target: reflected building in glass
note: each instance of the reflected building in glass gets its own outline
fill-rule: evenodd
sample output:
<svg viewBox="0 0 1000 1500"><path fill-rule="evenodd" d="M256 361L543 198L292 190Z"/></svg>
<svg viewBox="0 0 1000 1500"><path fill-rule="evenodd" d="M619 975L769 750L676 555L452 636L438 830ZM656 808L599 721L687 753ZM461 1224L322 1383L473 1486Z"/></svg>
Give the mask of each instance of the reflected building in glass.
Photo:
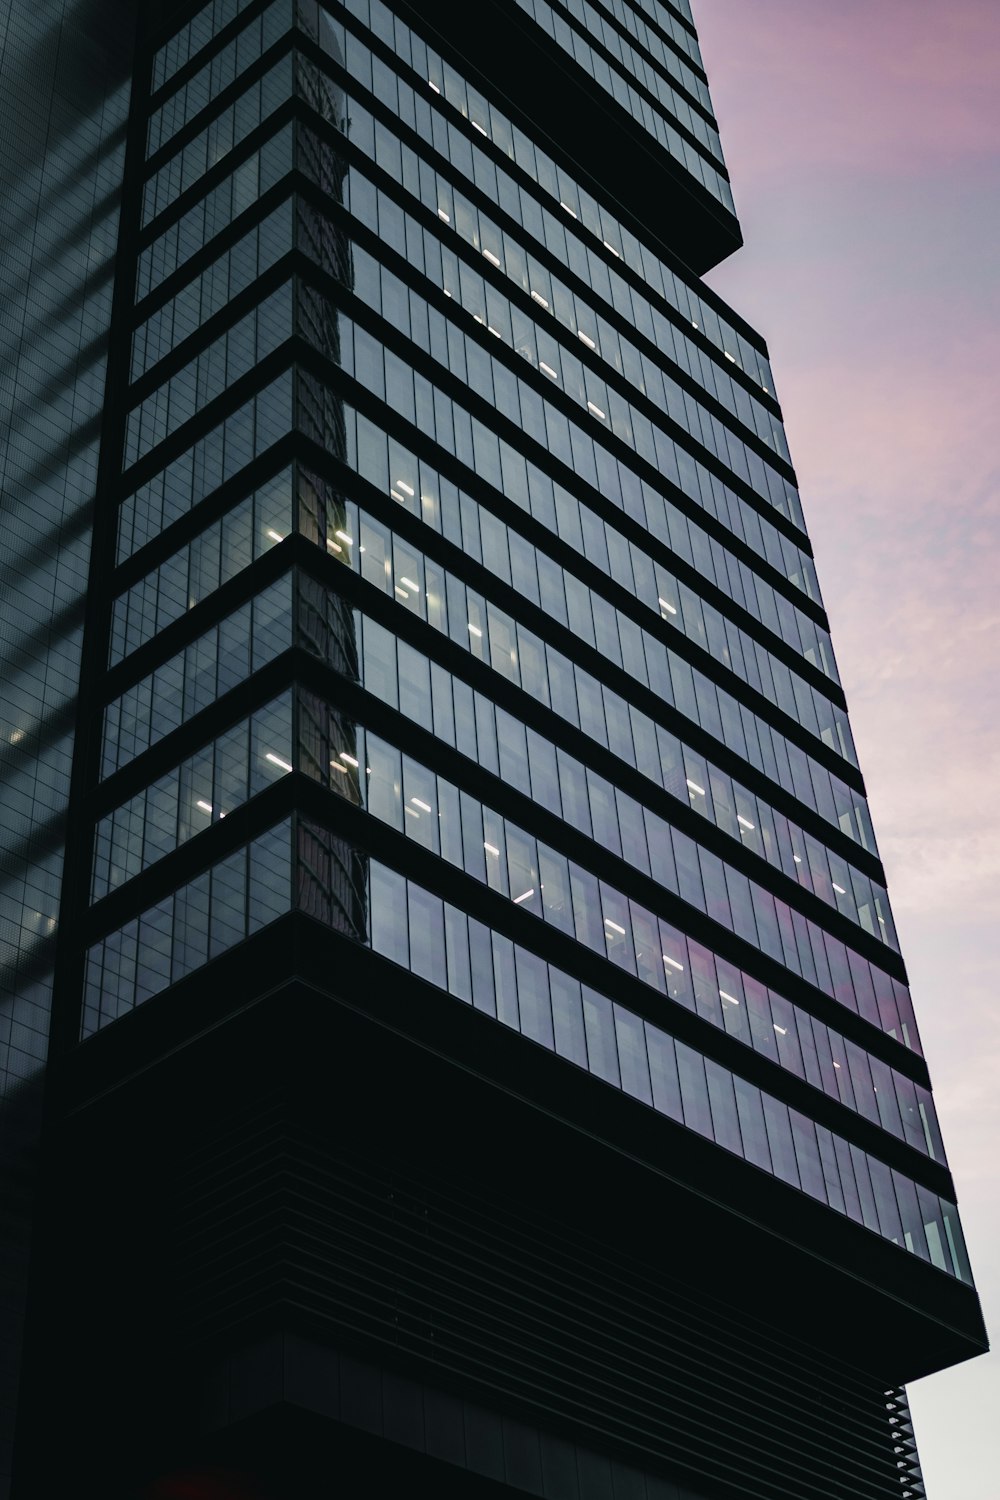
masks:
<svg viewBox="0 0 1000 1500"><path fill-rule="evenodd" d="M10 640L26 688L0 727L12 821L6 866L22 944L3 986L15 1037L29 1005L35 1040L10 1102L25 1144L8 1172L24 1189L7 1304L23 1338L12 1495L296 1497L316 1490L593 1500L876 1500L924 1494L903 1385L982 1351L983 1327L764 342L699 279L742 243L688 0L486 0L474 7L367 0L215 0L134 8L114 0L65 0L62 39L32 42L24 5L8 0L0 16L46 59L49 106L91 60L66 136L42 131L13 173L25 189L6 232L24 278L4 399L36 446L11 444L18 537L5 565L24 596ZM45 300L33 293L72 243L74 260ZM61 173L86 186L66 227ZM56 363L30 362L53 327Z"/></svg>

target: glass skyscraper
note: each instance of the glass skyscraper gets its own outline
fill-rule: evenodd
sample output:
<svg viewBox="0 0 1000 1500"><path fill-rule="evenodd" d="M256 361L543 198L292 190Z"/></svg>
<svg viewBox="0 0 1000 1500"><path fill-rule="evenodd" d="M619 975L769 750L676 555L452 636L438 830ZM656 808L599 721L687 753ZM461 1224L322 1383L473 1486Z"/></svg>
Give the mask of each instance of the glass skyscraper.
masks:
<svg viewBox="0 0 1000 1500"><path fill-rule="evenodd" d="M6 1387L14 1499L70 1493L144 1497L526 1493L558 1500L863 1500L924 1495L903 1385L982 1351L986 1341L764 340L699 280L742 242L688 0L430 0L212 0L206 4L2 0L0 102L5 114L4 448L3 1039L8 1048Z"/></svg>

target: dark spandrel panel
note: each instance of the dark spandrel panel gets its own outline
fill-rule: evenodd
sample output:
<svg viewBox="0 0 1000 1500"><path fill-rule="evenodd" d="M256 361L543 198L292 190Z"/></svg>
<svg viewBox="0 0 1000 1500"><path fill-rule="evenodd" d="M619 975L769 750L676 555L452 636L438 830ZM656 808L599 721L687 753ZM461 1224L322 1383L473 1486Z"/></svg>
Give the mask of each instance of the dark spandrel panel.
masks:
<svg viewBox="0 0 1000 1500"><path fill-rule="evenodd" d="M717 129L677 91L663 64L673 53L661 47L655 64L609 23L602 9L583 0L572 10L547 0L516 0L519 5L603 88L613 97L730 209L734 207L728 184L717 169L722 165L722 150ZM703 148L704 157L677 131L669 117ZM686 74L687 81L696 87L694 75ZM658 39L650 38L654 50Z"/></svg>
<svg viewBox="0 0 1000 1500"><path fill-rule="evenodd" d="M291 96L293 67L291 58L287 55L273 66L264 77L250 84L244 94L215 117L194 140L182 147L147 181L143 196L143 225L147 224L184 193L189 191L211 167L222 161L255 128Z"/></svg>
<svg viewBox="0 0 1000 1500"><path fill-rule="evenodd" d="M154 93L165 87L179 70L185 67L203 51L223 29L230 25L252 4L254 0L209 0L209 3L199 8L196 14L158 49L153 58L151 85Z"/></svg>
<svg viewBox="0 0 1000 1500"><path fill-rule="evenodd" d="M653 9L669 21L671 5L688 23L694 29L694 18L689 0L670 0L670 4L658 3L658 0L652 0ZM642 4L647 4L650 0L642 0Z"/></svg>
<svg viewBox="0 0 1000 1500"><path fill-rule="evenodd" d="M170 93L150 117L147 138L147 156L151 157L166 146L175 134L210 104L216 97L233 83L239 74L254 63L290 29L293 19L292 0L274 0L262 14L253 16L221 50L215 51L194 76ZM154 65L154 82L162 64L159 58Z"/></svg>
<svg viewBox="0 0 1000 1500"><path fill-rule="evenodd" d="M630 37L641 29L622 25L624 18L632 19L627 6L619 0L604 0L604 5L584 2L577 11L577 28L591 44L591 55L582 63L598 78L607 79L610 68L612 94L621 99L621 86L615 74L631 80L627 108L714 194L734 212L734 202L725 171L721 141L712 113L707 87L649 27L640 32L642 45L637 46ZM680 124L682 136L660 124L661 111L668 115L667 125ZM691 149L692 139L700 148L704 162L699 162ZM574 38L573 53L580 62L580 44ZM691 96L700 100L703 110L692 107ZM608 11L614 12L617 25L609 22Z"/></svg>
<svg viewBox="0 0 1000 1500"><path fill-rule="evenodd" d="M495 931L486 928L440 898L374 860L369 863L372 950L469 1004L465 981L471 965L474 974L472 1003L527 1039L576 1063L602 1082L620 1090L714 1143L968 1285L972 1280L956 1206L921 1187L874 1156L817 1126L814 1121L670 1035L668 1031L632 1015L590 986L576 986L582 996L583 1044L565 1046L565 991L569 978ZM456 968L456 985L442 949L424 962L433 934L450 923L454 928L449 952L465 947L468 955ZM492 976L475 960L485 944L492 953ZM865 1183L860 1195L852 1192L855 1183Z"/></svg>
<svg viewBox="0 0 1000 1500"><path fill-rule="evenodd" d="M349 544L344 560L395 603L433 627L512 684L537 698L632 765L637 763L628 705L607 693L599 679L574 664L506 609L499 607L365 512L348 505L349 529L360 545ZM743 813L744 825L725 817L726 778L718 778L714 791L698 757L684 752L678 739L657 725L656 751L645 773L678 800L727 832L742 848L750 850L865 932L897 951L884 888L851 867L852 897L835 881L848 878L846 862L782 816L767 814L767 845L760 839L757 824ZM731 882L720 864L703 892L712 915L735 929L765 921L775 957L817 982L816 944L822 952L823 939L808 918L798 923L781 911L776 918L761 908L757 897ZM627 651L628 634L615 628L615 612L607 610L611 626L602 653L629 664L628 679L658 692L659 697L698 723L676 686L681 667L690 675L690 668L667 653L662 681L654 676L656 642L649 641L646 651ZM852 981L853 1007L880 1025L875 986L862 967ZM562 674L572 686L566 703L560 702L559 681ZM800 846L810 857L785 855L776 829L790 850ZM822 987L834 991L823 960ZM571 628L597 650L594 639L572 624ZM713 813L716 795L721 805L718 817ZM589 606L588 590L578 592ZM635 691L626 679L622 691Z"/></svg>
<svg viewBox="0 0 1000 1500"><path fill-rule="evenodd" d="M132 410L126 428L125 466L131 466L198 413L207 404L222 395L229 385L246 375L291 336L293 329L293 283L288 282L265 298Z"/></svg>
<svg viewBox="0 0 1000 1500"><path fill-rule="evenodd" d="M775 390L766 354L737 329L735 317L708 297L706 288L692 276L681 276L617 217L608 204L614 200L606 185L603 204L519 126L494 102L488 100L398 20L382 28L382 39L413 67L419 79L416 87L373 57L367 33L348 35L343 22L325 12L319 40L330 56L403 121L413 123L425 142L441 152L468 184L486 185L491 197L506 208L518 197L518 187L506 168L512 164L535 183L534 195L550 207L573 241L578 237L606 266L625 265L769 393ZM351 137L363 144L372 127L360 100L352 99L348 112ZM446 106L451 105L472 127L462 133ZM489 188L495 174L497 189Z"/></svg>
<svg viewBox="0 0 1000 1500"><path fill-rule="evenodd" d="M699 70L703 71L703 64L696 35L689 0L675 0L671 3L665 3L661 0L626 0L627 4L652 20L669 37L674 46L688 58Z"/></svg>
<svg viewBox="0 0 1000 1500"><path fill-rule="evenodd" d="M39 1087L47 1050L54 946L58 929L64 817L67 803L105 367L104 342L110 315L134 7L116 0L58 0L44 7L2 0L0 11L0 409L0 479L4 516L0 547L0 861L0 1086L4 1103L1 1170L9 1269L0 1300L0 1473L7 1472L29 1238L27 1161L38 1126Z"/></svg>
<svg viewBox="0 0 1000 1500"><path fill-rule="evenodd" d="M470 185L454 168L448 176L426 167L420 175L395 169L388 129L381 126L375 136L375 159L389 169L412 198L437 211L438 222L425 244L440 241L444 271L453 268L449 250L463 253L482 275L468 282L469 293L478 286L470 311L485 315L483 278L493 285L502 278L531 298L522 310L554 331L565 327L589 349L684 424L687 420L676 386L655 390L651 373L649 388L634 337L637 333L657 364L667 361L678 366L788 464L791 460L781 424L772 407L727 368L736 358L707 359L700 330L677 319L664 317L657 300L639 292L624 268L582 247L583 233L564 211L558 215L539 206L504 174L497 179L503 190L502 209L521 222L524 231L518 235L496 223L496 207L481 208L469 192ZM405 254L404 243L417 244L423 237L389 194L368 182L363 171L351 166L357 179L346 196L355 215L371 225L385 242ZM591 286L593 296L580 296L536 254L538 248L550 249L572 274ZM626 339L602 318L607 311L635 325ZM352 113L351 143L367 146L368 136ZM440 281L436 251L430 251L429 276ZM456 296L455 272L443 285L449 295ZM527 357L521 339L514 346ZM487 266L502 274L494 278Z"/></svg>
<svg viewBox="0 0 1000 1500"><path fill-rule="evenodd" d="M557 462L573 488L600 488L602 473L617 472L601 440L594 441L594 423L570 422L561 409L545 404L533 382L522 379L434 309L430 312L431 339L447 340L448 358L441 366L468 383L520 429L517 451L548 452ZM343 365L370 393L425 432L435 423L437 441L474 470L483 469L492 482L498 482L471 441L472 422L466 409L433 386L428 394L426 379L408 362L385 348L378 337L342 318L340 355ZM856 765L856 754L846 713L828 694L803 682L797 693L786 665L763 667L764 647L755 641L746 671L752 687L851 765ZM496 431L476 418L475 425L483 434L483 452L493 458L500 455ZM661 615L676 628L683 618L678 607L670 604ZM412 315L428 314L418 299ZM704 648L714 654L706 633ZM453 409L452 421L440 417ZM714 683L707 691L715 697Z"/></svg>
<svg viewBox="0 0 1000 1500"><path fill-rule="evenodd" d="M228 249L173 297L159 307L137 330L133 338L132 380L136 381L173 349L195 335L203 324L217 314L293 247L292 202L286 201L259 223L255 224L237 244Z"/></svg>
<svg viewBox="0 0 1000 1500"><path fill-rule="evenodd" d="M603 882L599 894L605 921L594 928L577 921L570 893L586 873L554 849L476 803L471 796L310 693L299 690L297 769L501 893L521 908L606 956L671 1002L697 1014L728 1035L934 1160L945 1162L931 1094L741 969ZM599 851L615 849L667 891L677 891L676 867L665 863L672 836L621 793L615 793L572 757L519 728L511 716L362 615L354 627L363 650L361 684L467 757L582 833L594 837ZM551 1044L552 1026L573 1029L569 1011L554 999L552 1017L535 964L526 957L516 959L522 1029L535 1040ZM448 964L465 976L461 945L455 950L448 921L429 911L416 928L421 935L421 953L397 959L432 981ZM629 1020L616 1019L623 1056L622 1087L648 1102L649 1080L630 1062L640 1048ZM619 837L626 803L636 809L634 844ZM378 942L404 944L390 924ZM735 1104L719 1095L718 1105L734 1123ZM458 980L463 998L471 999L470 978Z"/></svg>
<svg viewBox="0 0 1000 1500"><path fill-rule="evenodd" d="M630 40L678 86L711 115L712 105L708 87L704 79L694 39L675 23L673 30L663 22L667 12L657 14L655 5L643 6L630 0L596 0L597 12L612 20L616 30Z"/></svg>
<svg viewBox="0 0 1000 1500"><path fill-rule="evenodd" d="M655 180L657 204L671 198L676 222L672 239L691 264L703 270L740 244L731 192L714 124L675 85L667 73L594 5L578 0L570 7L556 0L517 0L515 7L488 6L476 30L445 5L421 8L429 23L463 54L506 80L505 92L525 107L540 131L560 142L562 150L596 168L602 138L612 160L618 158L618 196L628 200L640 216L650 213L649 197L632 177L629 151L643 162L647 189ZM353 0L349 10L384 41L388 10L376 0ZM414 58L414 69L442 87L440 72L448 73L454 53L439 58L428 45L426 57ZM552 89L552 76L559 77L559 89Z"/></svg>
<svg viewBox="0 0 1000 1500"><path fill-rule="evenodd" d="M728 407L732 421L718 419L696 395L693 406L669 367L674 363L693 364L691 345L669 335L665 348L654 341L652 316L642 307L641 348L633 333L621 332L605 319L596 298L580 297L558 276L537 265L522 243L500 232L487 234L487 248L473 260L462 243L479 239L478 215L449 183L440 195L449 206L449 227L426 229L358 174L351 210L390 246L413 262L459 306L501 340L601 422L614 432L642 455L643 443L628 429L635 424L633 397L644 397L658 409L658 420L677 424L762 498L782 494L786 479L737 432L738 423L748 428L785 465L791 461L781 424L767 408L752 401L743 386L710 366L697 369L692 378ZM614 391L620 384L625 404L616 406L605 385L610 374ZM356 270L358 291L373 286ZM506 277L499 288L490 266ZM471 265L457 263L456 248Z"/></svg>
<svg viewBox="0 0 1000 1500"><path fill-rule="evenodd" d="M487 482L502 500L491 499L490 510L513 503L628 590L674 631L688 625L665 594L677 591L675 576L647 554L615 527L590 512L591 498L579 499L505 439L499 440L479 418L471 419L472 442L457 443L470 421L466 412L439 392L433 393L437 440L475 468L479 493ZM475 526L456 519L459 508L470 509L471 501L434 467L350 407L341 405L350 462L361 475L440 534L460 544L476 561L482 561L480 533L489 525L491 539L501 537L500 553L492 545L491 556L504 579L565 624L569 623L563 585L552 588L560 570L482 507ZM871 852L876 852L864 798L815 761L808 770L804 753L724 693L719 704L725 742ZM674 509L646 486L645 517L652 535L722 587L727 571L723 553ZM602 474L602 495L625 506L625 473L613 467ZM707 625L696 612L689 623L697 638L708 637ZM344 560L343 550L330 529L327 546ZM720 553L719 571L713 572L714 549ZM696 693L694 718L701 716ZM420 501L413 499L419 482ZM593 621L584 633L593 635Z"/></svg>
<svg viewBox="0 0 1000 1500"><path fill-rule="evenodd" d="M259 196L287 175L292 165L292 126L285 126L248 156L242 156L232 172L163 230L140 254L137 267L136 298L142 300L180 268L188 257L217 236L241 215L251 213Z"/></svg>
<svg viewBox="0 0 1000 1500"><path fill-rule="evenodd" d="M119 510L118 533L119 560L123 560L226 483L290 431L292 426L292 374L287 371L235 410L228 413L210 432L198 439L125 498Z"/></svg>
<svg viewBox="0 0 1000 1500"><path fill-rule="evenodd" d="M292 695L290 690L231 727L100 820L96 832L91 898L97 901L219 821L292 770Z"/></svg>
<svg viewBox="0 0 1000 1500"><path fill-rule="evenodd" d="M283 821L142 912L126 926L111 933L88 951L81 1037L85 1039L205 965L291 910L294 903L291 820Z"/></svg>
<svg viewBox="0 0 1000 1500"><path fill-rule="evenodd" d="M265 589L123 693L106 709L103 748L103 774L112 774L237 685L292 644L292 581L288 575Z"/></svg>
<svg viewBox="0 0 1000 1500"><path fill-rule="evenodd" d="M351 116L349 120L349 135L354 142L399 182L412 177L412 172L403 173L399 139L379 120L374 120L368 109L351 104ZM777 472L768 471L754 452L749 457L742 451L742 445L736 442L733 464L739 473L755 484L760 494L770 499L780 513L789 514L798 526L802 526L802 516L798 496L787 478ZM364 48L354 48L351 52L351 65L352 77L356 77L380 98L387 88L401 96L408 95L409 113L412 113L412 90L401 80L397 80L378 62L359 67L354 53ZM545 176L550 179L549 191L559 208L559 216L563 222L570 220L574 235L577 227L577 211L564 201L564 192L577 197L577 189L561 186L561 178L556 178L556 167L549 163L550 169ZM444 224L450 226L456 224L456 208L451 201L453 186L448 182L439 197L438 216ZM496 184L489 196L494 194L505 177L504 171L499 172L495 159L487 159L480 174L488 190L490 177ZM733 444L721 435L714 438L711 419L708 419L709 439L716 452L728 462L727 454L733 449ZM457 136L453 143L458 163L475 151L480 151L482 147L472 145L465 136ZM718 324L718 317L713 317L705 322L713 324L730 362L736 363L736 355L729 352L729 343L738 346L735 336L724 337ZM784 439L771 423L761 423L768 442L783 450ZM605 260L622 260L621 252L614 250L611 241L604 238L601 242ZM691 312L690 293L680 288L673 293L673 301L678 308L682 304ZM427 119L423 132L427 139L427 145L440 145ZM705 324L700 317L688 317L686 326L693 326L700 330ZM504 203L519 196L519 189L512 183L513 191L504 192ZM462 83L463 112L472 106L465 103L465 87ZM610 233L622 240L622 234L610 229ZM422 110L428 113L426 101L421 100ZM751 373L759 374L754 367L754 362L750 362ZM445 78L442 89L447 89L449 78ZM460 203L465 195L459 193ZM442 126L446 134L449 126ZM565 261L565 250L560 257Z"/></svg>
<svg viewBox="0 0 1000 1500"><path fill-rule="evenodd" d="M292 474L287 469L235 504L189 543L115 599L113 610L110 665L117 663L208 596L281 541L292 529Z"/></svg>
<svg viewBox="0 0 1000 1500"><path fill-rule="evenodd" d="M876 919L889 912L886 891L810 834L682 742L660 724L645 729L625 705L607 715L607 738L618 756L637 767L690 808L867 931L876 937L884 925ZM642 633L608 610L606 604L512 530L462 495L462 534L485 538L493 571L533 603L543 600L546 612L603 653L623 658L636 636L641 645L633 660L649 660L650 651L642 652ZM466 646L464 620L452 625L459 595L443 573L451 604L438 604L439 570L425 553L410 548L371 514L348 503L326 545L381 590ZM522 643L522 686L534 690L535 681L526 674L532 647L543 656L548 653L536 635L519 625L516 632ZM432 474L421 464L421 509L436 509L436 496L426 492ZM430 523L444 520L445 535L450 527L451 494L442 492L444 518L427 514ZM517 682L502 658L502 646L496 645L495 669ZM666 701L685 708L675 683ZM789 751L806 766L806 754L789 744ZM825 809L829 822L841 832L848 830ZM813 803L816 797L808 772L804 779ZM896 946L886 920L889 945ZM511 618L498 610L490 618ZM672 677L679 670L672 658ZM814 764L817 780L823 768Z"/></svg>

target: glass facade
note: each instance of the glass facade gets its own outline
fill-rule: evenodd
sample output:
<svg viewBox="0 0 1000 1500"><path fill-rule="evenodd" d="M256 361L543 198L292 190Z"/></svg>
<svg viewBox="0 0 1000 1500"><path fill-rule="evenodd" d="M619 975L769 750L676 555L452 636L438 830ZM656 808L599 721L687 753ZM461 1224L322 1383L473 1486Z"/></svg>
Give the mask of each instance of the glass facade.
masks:
<svg viewBox="0 0 1000 1500"><path fill-rule="evenodd" d="M192 996L206 998L241 954L278 953L286 934L305 930L427 1014L439 1006L457 1030L472 1018L560 1086L567 1076L607 1111L643 1104L651 1143L667 1118L689 1147L823 1217L814 1248L835 1257L843 1236L952 1291L971 1285L971 1273L765 343L685 266L677 247L700 214L707 244L734 205L688 5L650 0L510 0L511 18L623 132L639 132L663 170L658 206L615 194L609 171L582 159L408 5L375 0L214 0L199 8L164 5L121 76L103 81L77 210L69 193L21 296L12 412L28 432L39 400L63 426L10 445L23 603L0 739L8 763L11 849L40 841L9 904L12 1078L44 1061L60 883L72 907L55 1006L71 1057L98 1059ZM37 200L74 175L76 146L24 170ZM82 298L48 308L70 238ZM57 825L71 797L79 849L63 870ZM48 328L59 328L54 366L36 352ZM126 135L130 191L116 219Z"/></svg>
<svg viewBox="0 0 1000 1500"><path fill-rule="evenodd" d="M88 1036L301 901L321 919L328 908L304 867L305 824L284 824L282 897L264 914L252 900L254 843L214 864L222 818L253 805L276 779L305 777L329 790L327 841L336 838L342 801L428 852L428 880L386 897L392 876L351 841L352 902L337 898L335 924L357 938L454 994L447 967L412 958L401 911L435 901L434 872L443 860L491 890L504 942L526 973L547 971L547 928L646 989L646 1019L603 996L624 1037L649 1033L668 1049L672 1005L703 1022L702 1077L721 1031L842 1107L844 1152L858 1117L914 1152L913 1174L878 1166L897 1196L866 1212L812 1145L795 1170L795 1184L955 1276L968 1276L953 1204L918 1223L919 1158L945 1161L905 979L766 353L749 329L616 214L381 0L209 8L155 54L148 113L116 511L101 766L83 1031ZM682 20L663 9L589 5L531 7L535 20L702 182L720 191L718 138ZM302 686L275 698L273 670L303 651L334 673L325 699ZM768 1164L734 1105L714 1138L767 1170L794 1150L773 1146ZM580 1047L562 1054L654 1103L645 1063L596 1065ZM388 739L336 706L338 675L394 719ZM505 902L537 920L535 950L503 937ZM120 903L133 888L160 894L123 924ZM524 1034L552 1046L554 1001ZM205 872L169 891L170 871L197 857ZM463 937L462 974L491 937ZM434 764L436 744L460 757L450 775ZM235 880L242 918L220 893Z"/></svg>
<svg viewBox="0 0 1000 1500"><path fill-rule="evenodd" d="M57 0L43 8L4 0L0 4L0 117L3 121L0 179L0 476L4 512L0 538L0 596L3 602L0 678L0 995L0 1194L3 1200L4 1259L0 1290L0 1495L8 1495L42 1100L61 927L61 891L107 358L132 62L132 15L115 19L84 0Z"/></svg>

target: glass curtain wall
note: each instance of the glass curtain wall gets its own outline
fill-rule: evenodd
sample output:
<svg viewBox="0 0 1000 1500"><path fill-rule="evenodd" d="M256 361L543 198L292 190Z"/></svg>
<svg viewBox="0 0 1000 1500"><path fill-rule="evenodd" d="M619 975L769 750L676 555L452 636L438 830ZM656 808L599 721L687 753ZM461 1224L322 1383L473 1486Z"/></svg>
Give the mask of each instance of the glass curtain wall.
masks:
<svg viewBox="0 0 1000 1500"><path fill-rule="evenodd" d="M281 0L243 6L215 0L157 51L138 99L144 148L129 285L127 381L107 554L108 589L81 1037L88 1040L296 910L556 1055L673 1119L953 1277L970 1278L956 1208L936 1190L944 1154L765 347L658 243L645 243L590 179L380 0ZM651 4L532 8L537 20L593 78L724 202L730 201L694 42L680 17ZM765 1089L713 1057L723 1034L769 1065ZM793 1075L836 1111L836 1131L781 1096ZM494 916L475 921L453 896L476 885ZM674 1035L681 1007L700 1045Z"/></svg>

